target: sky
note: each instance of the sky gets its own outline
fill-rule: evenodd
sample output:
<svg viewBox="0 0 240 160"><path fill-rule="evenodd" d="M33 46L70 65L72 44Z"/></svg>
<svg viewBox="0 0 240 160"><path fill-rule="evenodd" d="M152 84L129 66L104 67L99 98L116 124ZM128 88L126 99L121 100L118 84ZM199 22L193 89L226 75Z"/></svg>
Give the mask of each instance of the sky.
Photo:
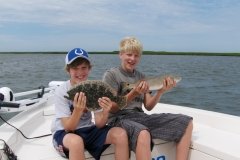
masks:
<svg viewBox="0 0 240 160"><path fill-rule="evenodd" d="M0 52L23 51L68 51L75 47L79 47L89 51L117 51L121 39L127 36L133 36L137 38L142 42L144 50L153 51L196 52L240 52L240 0L115 0L33 0L0 0Z"/></svg>

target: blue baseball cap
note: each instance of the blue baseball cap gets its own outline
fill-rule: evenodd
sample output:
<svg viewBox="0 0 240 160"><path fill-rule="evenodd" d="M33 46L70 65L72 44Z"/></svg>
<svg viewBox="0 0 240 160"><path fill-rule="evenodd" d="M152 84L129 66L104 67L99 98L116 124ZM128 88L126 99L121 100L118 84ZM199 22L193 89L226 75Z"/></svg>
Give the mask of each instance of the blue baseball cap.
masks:
<svg viewBox="0 0 240 160"><path fill-rule="evenodd" d="M67 53L65 61L66 65L70 64L76 59L80 57L85 59L89 61L90 62L88 54L89 53L84 50L80 48L75 48L73 49Z"/></svg>

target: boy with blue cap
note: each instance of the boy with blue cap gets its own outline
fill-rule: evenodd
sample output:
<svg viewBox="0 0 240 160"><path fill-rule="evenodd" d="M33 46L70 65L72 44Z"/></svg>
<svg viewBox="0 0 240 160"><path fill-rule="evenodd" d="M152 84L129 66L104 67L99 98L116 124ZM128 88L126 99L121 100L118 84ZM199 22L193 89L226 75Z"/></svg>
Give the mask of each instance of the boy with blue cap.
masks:
<svg viewBox="0 0 240 160"><path fill-rule="evenodd" d="M112 128L106 125L108 118L109 112L112 106L112 101L107 97L103 97L98 100L99 105L102 107L102 111L92 113L86 109L86 100L87 98L84 93L81 92L76 94L73 101L68 100L63 96L66 96L69 89L73 86L80 82L87 80L89 74L91 69L91 63L87 52L80 48L75 48L69 52L66 56L65 63L66 64L65 68L70 76L70 80L66 81L56 89L55 94L55 109L56 115L52 125L53 139L53 144L55 148L62 156L70 159L71 160L85 160L84 152L85 148L96 160L100 159L102 152L111 144L115 144L115 159L127 160L129 157L128 140L126 132L122 128L116 127ZM95 125L92 120L93 113L95 118Z"/></svg>

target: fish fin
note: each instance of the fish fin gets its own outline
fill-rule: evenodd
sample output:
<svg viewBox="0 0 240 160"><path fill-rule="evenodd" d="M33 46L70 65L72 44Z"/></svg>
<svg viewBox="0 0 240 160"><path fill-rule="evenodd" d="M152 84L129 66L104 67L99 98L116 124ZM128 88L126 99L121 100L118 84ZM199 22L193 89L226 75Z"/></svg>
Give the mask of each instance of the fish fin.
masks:
<svg viewBox="0 0 240 160"><path fill-rule="evenodd" d="M69 100L71 100L70 97L66 96L63 97Z"/></svg>
<svg viewBox="0 0 240 160"><path fill-rule="evenodd" d="M118 98L117 96L116 103L118 104L118 108L121 110L124 109L127 105L127 97L125 96L119 96Z"/></svg>

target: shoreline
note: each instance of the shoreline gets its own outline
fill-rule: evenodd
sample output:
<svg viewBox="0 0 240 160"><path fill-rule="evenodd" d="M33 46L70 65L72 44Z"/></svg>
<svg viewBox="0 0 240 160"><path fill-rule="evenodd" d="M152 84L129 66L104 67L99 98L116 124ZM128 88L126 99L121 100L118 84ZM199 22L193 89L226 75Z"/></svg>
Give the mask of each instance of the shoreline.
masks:
<svg viewBox="0 0 240 160"><path fill-rule="evenodd" d="M240 56L240 53L232 53L223 52L225 53L209 52L176 52L158 51L143 51L143 55L183 55L200 56ZM46 52L48 51L40 52L31 52L27 51L29 52L0 52L0 54L66 54L66 52L62 51L54 51ZM118 54L118 51L100 51L96 52L92 51L89 51L90 54Z"/></svg>

